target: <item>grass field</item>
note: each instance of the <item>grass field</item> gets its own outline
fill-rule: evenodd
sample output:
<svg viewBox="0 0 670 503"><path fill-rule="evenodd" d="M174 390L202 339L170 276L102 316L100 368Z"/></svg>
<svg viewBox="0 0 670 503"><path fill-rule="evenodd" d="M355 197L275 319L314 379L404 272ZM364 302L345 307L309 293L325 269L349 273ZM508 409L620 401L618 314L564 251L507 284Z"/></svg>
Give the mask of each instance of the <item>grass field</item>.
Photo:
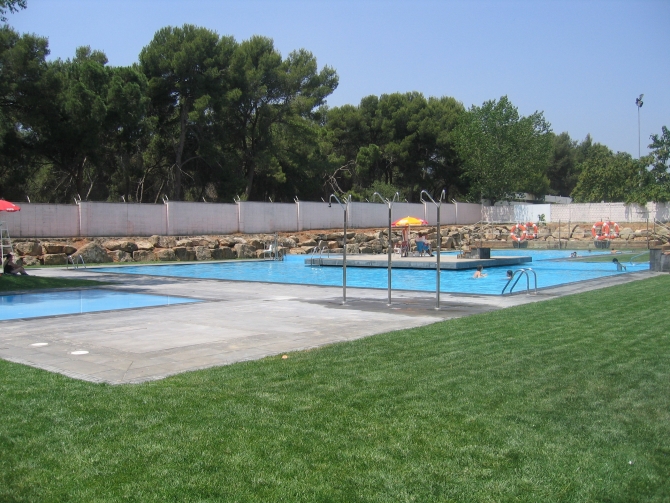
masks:
<svg viewBox="0 0 670 503"><path fill-rule="evenodd" d="M77 279L55 278L42 277L30 275L26 276L17 276L5 274L0 276L0 292L18 291L40 289L69 288L99 286L108 283L90 280Z"/></svg>
<svg viewBox="0 0 670 503"><path fill-rule="evenodd" d="M0 360L0 501L128 501L351 502L444 501L611 502L670 501L670 332L667 326L670 274L615 287L297 353L184 374L148 384L116 386L92 384Z"/></svg>

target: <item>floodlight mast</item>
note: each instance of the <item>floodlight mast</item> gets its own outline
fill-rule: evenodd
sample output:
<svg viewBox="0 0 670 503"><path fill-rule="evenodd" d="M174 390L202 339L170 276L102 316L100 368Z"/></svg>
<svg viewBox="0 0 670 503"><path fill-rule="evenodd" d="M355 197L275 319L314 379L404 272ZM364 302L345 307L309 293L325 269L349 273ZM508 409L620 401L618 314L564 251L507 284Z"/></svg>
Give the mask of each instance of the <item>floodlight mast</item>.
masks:
<svg viewBox="0 0 670 503"><path fill-rule="evenodd" d="M638 159L640 159L641 155L641 148L640 143L641 145L640 136L640 109L643 105L643 101L642 100L644 96L644 94L640 94L640 95L636 100L636 104L638 112Z"/></svg>
<svg viewBox="0 0 670 503"><path fill-rule="evenodd" d="M440 209L442 203L446 198L446 190L442 191L438 202L437 203L426 190L422 190L420 196L420 201L425 204L424 195L437 207L437 243L436 278L436 305L435 309L440 309L440 277L441 271L440 267L441 245L440 215L441 211Z"/></svg>
<svg viewBox="0 0 670 503"><path fill-rule="evenodd" d="M347 237L347 216L348 206L351 201L351 196L344 198L344 205L334 193L330 195L328 206L331 207L332 201L334 198L340 206L344 212L344 219L343 230L344 230L343 241L343 304L346 304L346 259Z"/></svg>
<svg viewBox="0 0 670 503"><path fill-rule="evenodd" d="M393 247L391 237L392 215L392 208L394 203L399 201L399 192L395 193L392 199L385 198L377 192L375 192L372 197L373 202L376 196L383 202L388 205L388 237L387 241L388 263L388 306L391 306L392 302L392 251Z"/></svg>

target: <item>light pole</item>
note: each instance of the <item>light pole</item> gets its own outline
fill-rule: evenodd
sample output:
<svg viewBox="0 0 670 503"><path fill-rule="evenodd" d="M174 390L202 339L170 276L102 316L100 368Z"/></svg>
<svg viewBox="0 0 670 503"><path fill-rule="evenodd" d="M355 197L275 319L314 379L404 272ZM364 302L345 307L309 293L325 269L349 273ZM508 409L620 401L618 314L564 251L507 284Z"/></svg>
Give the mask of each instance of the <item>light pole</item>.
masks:
<svg viewBox="0 0 670 503"><path fill-rule="evenodd" d="M389 220L388 221L388 238L387 242L388 260L388 306L391 306L392 300L392 249L393 247L391 239L392 213L392 205L399 200L399 192L394 193L393 199L384 198L380 193L375 192L372 197L372 201L374 201L376 195L380 200L388 205L389 212L388 213Z"/></svg>
<svg viewBox="0 0 670 503"><path fill-rule="evenodd" d="M644 94L640 94L640 95L637 99L636 97L636 102L638 113L638 160L641 156L640 139L640 109L643 105L643 101L642 101Z"/></svg>
<svg viewBox="0 0 670 503"><path fill-rule="evenodd" d="M335 199L340 206L344 212L344 223L343 228L344 232L343 239L343 304L346 304L346 259L347 237L347 216L348 206L351 201L351 196L350 196L344 200L344 206L335 194L331 194L329 201L328 206L331 207L332 200Z"/></svg>
<svg viewBox="0 0 670 503"><path fill-rule="evenodd" d="M420 199L422 203L427 202L423 199L424 195L437 207L437 250L436 273L436 309L440 309L440 275L441 271L440 266L441 244L440 215L441 211L440 212L441 205L446 196L445 190L442 191L438 202L435 201L426 190L421 190Z"/></svg>

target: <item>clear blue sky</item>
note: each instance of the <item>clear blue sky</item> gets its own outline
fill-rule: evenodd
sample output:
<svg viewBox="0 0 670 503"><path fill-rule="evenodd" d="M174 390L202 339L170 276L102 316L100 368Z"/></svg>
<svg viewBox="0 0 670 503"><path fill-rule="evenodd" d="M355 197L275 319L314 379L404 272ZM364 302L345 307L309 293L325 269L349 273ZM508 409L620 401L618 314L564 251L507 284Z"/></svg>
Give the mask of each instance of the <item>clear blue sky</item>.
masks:
<svg viewBox="0 0 670 503"><path fill-rule="evenodd" d="M8 16L8 21L15 29L48 37L52 58L73 58L77 46L87 45L105 52L111 65L120 66L135 63L142 48L150 42L157 29L191 23L243 41L255 34L271 37L283 55L302 47L312 52L321 65L334 66L340 78L340 86L328 100L329 105L358 104L365 95L417 91L427 96L452 96L468 107L507 95L523 116L541 110L556 133L567 131L573 139L582 140L587 134L616 151L625 151L638 156L638 111L634 98L644 92L644 105L640 111L642 155L646 152L650 134L660 133L663 125L670 127L670 0L473 0L467 1L401 0L28 0L28 9Z"/></svg>

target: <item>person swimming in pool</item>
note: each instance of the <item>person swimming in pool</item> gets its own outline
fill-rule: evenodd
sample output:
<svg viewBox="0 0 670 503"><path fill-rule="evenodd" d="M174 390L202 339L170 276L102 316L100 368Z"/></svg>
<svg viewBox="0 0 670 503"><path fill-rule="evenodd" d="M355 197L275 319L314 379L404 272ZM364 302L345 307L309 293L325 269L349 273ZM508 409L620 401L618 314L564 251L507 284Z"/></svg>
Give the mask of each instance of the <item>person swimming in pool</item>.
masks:
<svg viewBox="0 0 670 503"><path fill-rule="evenodd" d="M618 273L619 272L626 271L626 266L625 266L619 262L620 261L616 258L613 258L612 261L616 265Z"/></svg>
<svg viewBox="0 0 670 503"><path fill-rule="evenodd" d="M483 273L483 267L482 265L478 265L476 268L476 272L474 273L473 278L481 278L486 277L486 273Z"/></svg>

